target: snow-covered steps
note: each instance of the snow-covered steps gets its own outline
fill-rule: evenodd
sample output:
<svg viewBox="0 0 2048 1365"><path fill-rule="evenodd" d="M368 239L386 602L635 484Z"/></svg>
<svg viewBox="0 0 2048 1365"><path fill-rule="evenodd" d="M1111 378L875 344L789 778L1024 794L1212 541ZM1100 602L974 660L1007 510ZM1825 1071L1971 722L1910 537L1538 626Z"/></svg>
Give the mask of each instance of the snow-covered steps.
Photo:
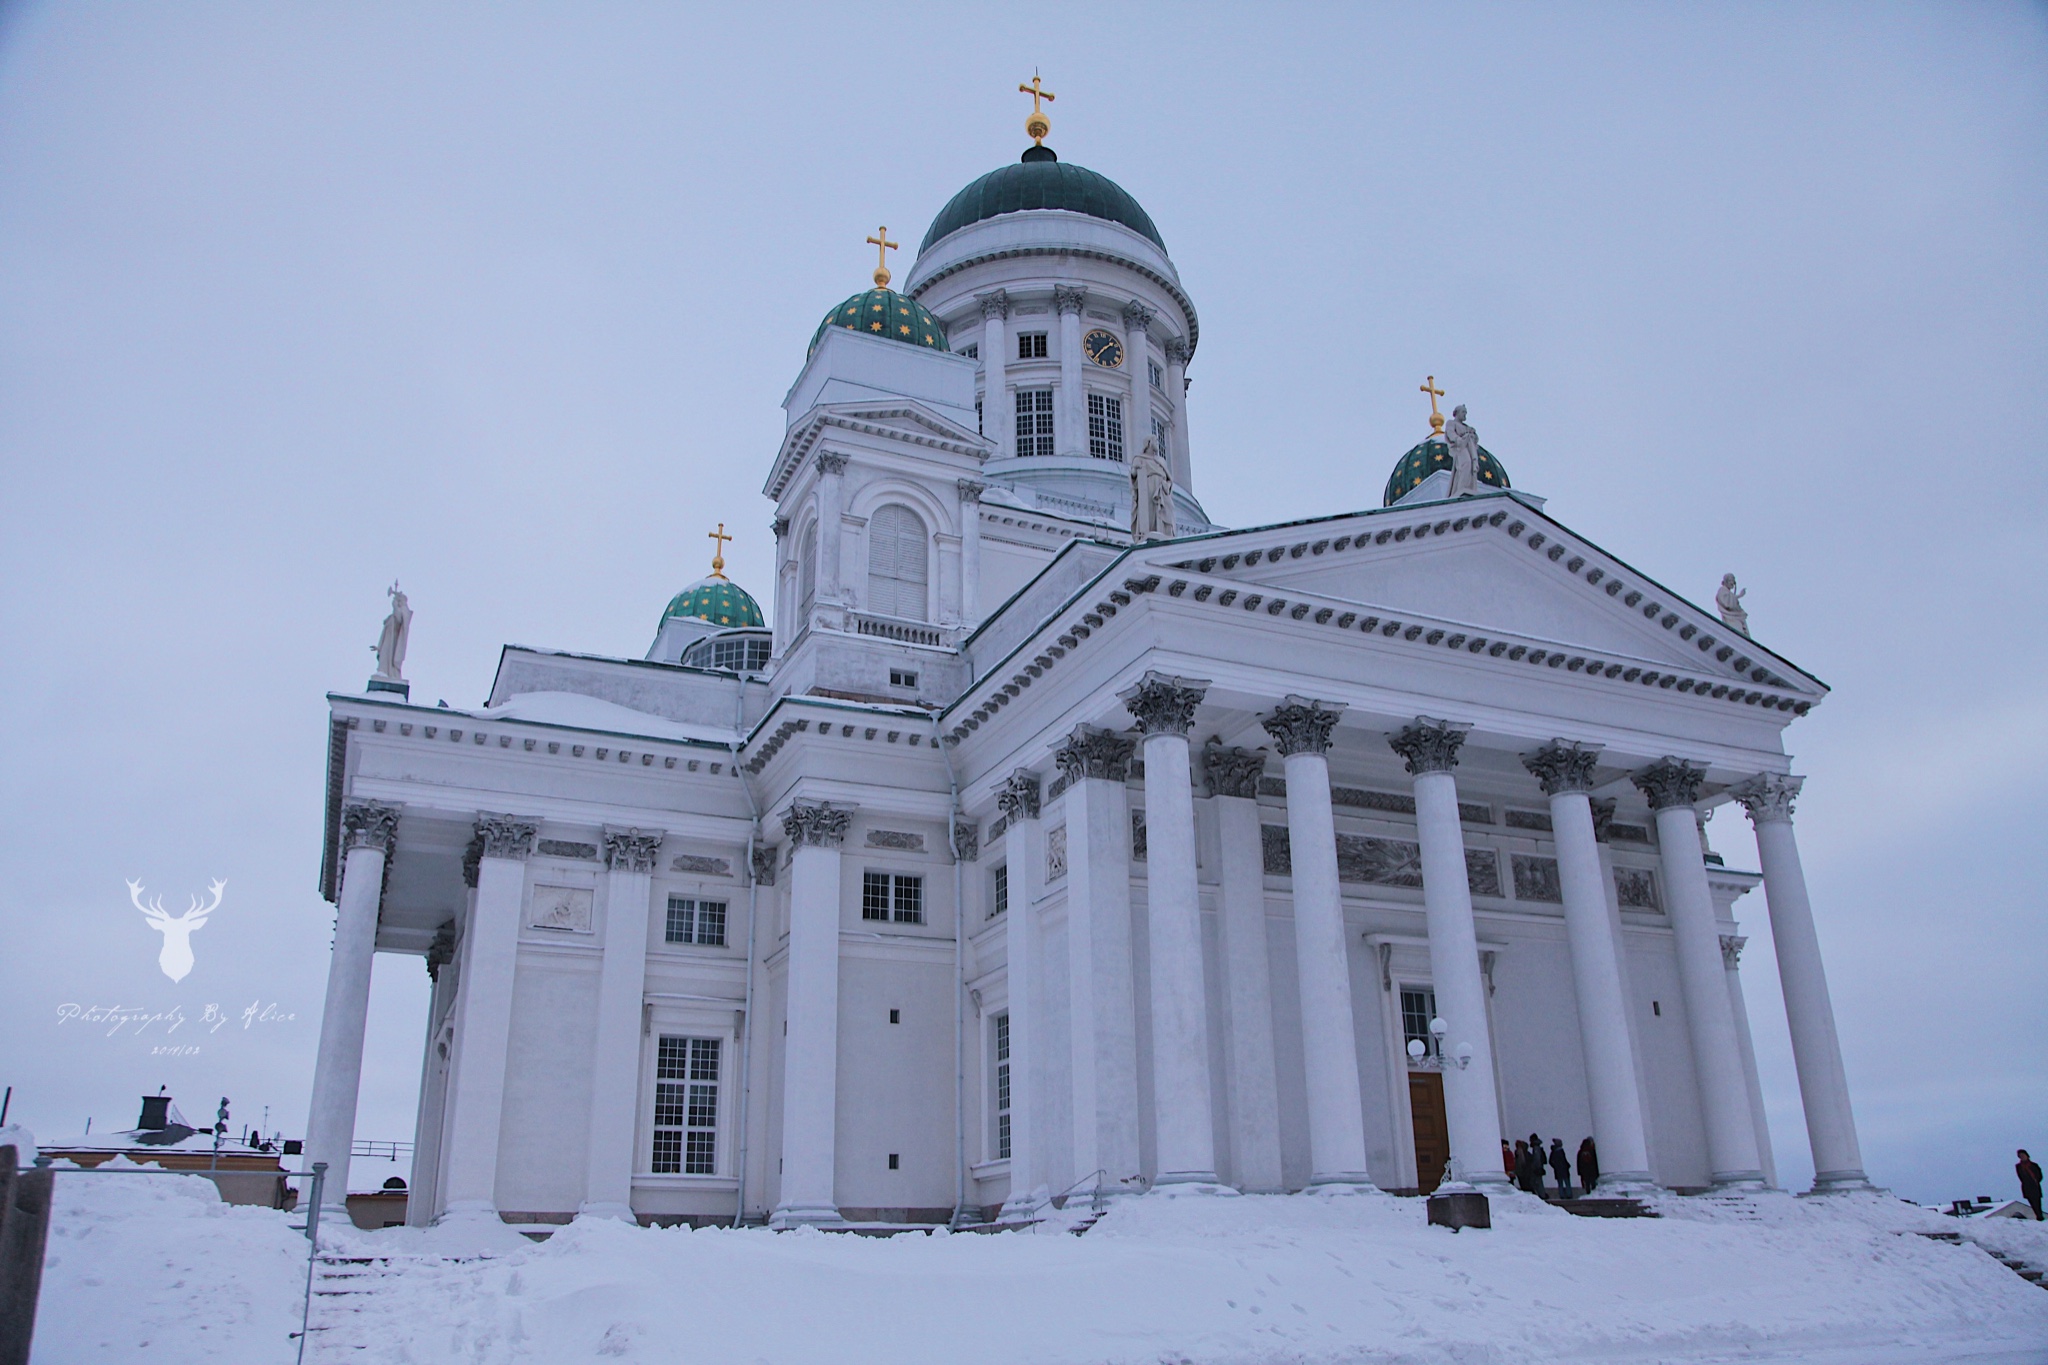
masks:
<svg viewBox="0 0 2048 1365"><path fill-rule="evenodd" d="M1637 1199L1613 1198L1580 1198L1574 1199L1551 1200L1554 1206L1579 1217L1602 1218L1656 1218L1662 1216Z"/></svg>

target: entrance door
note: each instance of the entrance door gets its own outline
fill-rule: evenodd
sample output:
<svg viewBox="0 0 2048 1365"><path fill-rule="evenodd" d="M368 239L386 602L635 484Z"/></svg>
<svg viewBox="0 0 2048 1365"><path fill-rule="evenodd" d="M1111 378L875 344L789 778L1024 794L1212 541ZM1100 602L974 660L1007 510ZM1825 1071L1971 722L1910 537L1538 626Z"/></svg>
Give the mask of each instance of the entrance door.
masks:
<svg viewBox="0 0 2048 1365"><path fill-rule="evenodd" d="M1434 1191L1439 1184L1450 1153L1442 1074L1435 1071L1412 1071L1408 1076L1419 1190L1425 1194Z"/></svg>

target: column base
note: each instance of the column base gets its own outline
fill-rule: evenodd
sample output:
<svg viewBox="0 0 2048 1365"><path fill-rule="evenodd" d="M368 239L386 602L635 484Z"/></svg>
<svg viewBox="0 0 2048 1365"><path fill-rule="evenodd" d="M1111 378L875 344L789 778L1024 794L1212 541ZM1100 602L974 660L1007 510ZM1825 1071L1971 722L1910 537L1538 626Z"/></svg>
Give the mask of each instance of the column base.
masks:
<svg viewBox="0 0 2048 1365"><path fill-rule="evenodd" d="M1593 1190L1578 1195L1580 1199L1640 1200L1667 1192L1646 1172L1620 1172L1612 1175L1602 1174Z"/></svg>
<svg viewBox="0 0 2048 1365"><path fill-rule="evenodd" d="M1498 1166L1497 1162L1490 1167L1476 1172L1459 1171L1454 1173L1455 1179L1471 1185L1482 1192L1490 1194L1500 1193L1514 1188L1511 1180Z"/></svg>
<svg viewBox="0 0 2048 1365"><path fill-rule="evenodd" d="M1861 1193L1884 1194L1888 1192L1872 1184L1862 1171L1817 1173L1812 1188L1800 1197L1819 1196L1842 1193Z"/></svg>
<svg viewBox="0 0 2048 1365"><path fill-rule="evenodd" d="M1711 1178L1711 1189L1714 1194L1744 1194L1765 1192L1771 1188L1760 1170L1747 1172L1714 1173Z"/></svg>
<svg viewBox="0 0 2048 1365"><path fill-rule="evenodd" d="M434 1221L434 1226L442 1226L487 1223L493 1225L502 1225L502 1220L494 1204L488 1200L452 1201Z"/></svg>
<svg viewBox="0 0 2048 1365"><path fill-rule="evenodd" d="M847 1223L835 1205L827 1204L794 1204L778 1206L771 1215L767 1225L772 1230L787 1230L800 1227L844 1227Z"/></svg>
<svg viewBox="0 0 2048 1365"><path fill-rule="evenodd" d="M323 1198L320 1208L320 1219L322 1227L335 1226L353 1226L352 1219L345 1203L330 1201Z"/></svg>
<svg viewBox="0 0 2048 1365"><path fill-rule="evenodd" d="M613 1201L586 1201L578 1207L576 1219L598 1219L620 1221L637 1226L637 1217L628 1204Z"/></svg>
<svg viewBox="0 0 2048 1365"><path fill-rule="evenodd" d="M1196 1196L1239 1197L1240 1191L1215 1179L1213 1175L1203 1178L1197 1175L1181 1174L1157 1177L1145 1198Z"/></svg>
<svg viewBox="0 0 2048 1365"><path fill-rule="evenodd" d="M1365 1172L1338 1172L1329 1174L1313 1176L1300 1193L1307 1195L1335 1197L1349 1195L1379 1195L1383 1193Z"/></svg>

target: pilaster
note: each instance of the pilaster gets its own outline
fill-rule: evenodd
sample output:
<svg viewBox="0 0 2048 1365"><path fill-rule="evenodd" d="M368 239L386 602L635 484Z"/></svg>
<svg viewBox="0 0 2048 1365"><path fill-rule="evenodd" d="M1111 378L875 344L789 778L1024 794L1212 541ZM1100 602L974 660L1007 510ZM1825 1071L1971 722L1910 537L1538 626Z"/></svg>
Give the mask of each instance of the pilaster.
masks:
<svg viewBox="0 0 2048 1365"><path fill-rule="evenodd" d="M635 1221L630 1205L642 1062L641 1023L651 911L652 878L664 836L659 832L607 828L602 832L607 871L594 1055L591 1060L591 1091L585 1196L578 1214Z"/></svg>
<svg viewBox="0 0 2048 1365"><path fill-rule="evenodd" d="M837 1043L842 882L841 849L854 812L846 806L798 803L782 815L783 830L793 849L790 866L790 925L787 958L787 1003L783 1077L781 1190L769 1223L774 1227L840 1224L835 1190Z"/></svg>

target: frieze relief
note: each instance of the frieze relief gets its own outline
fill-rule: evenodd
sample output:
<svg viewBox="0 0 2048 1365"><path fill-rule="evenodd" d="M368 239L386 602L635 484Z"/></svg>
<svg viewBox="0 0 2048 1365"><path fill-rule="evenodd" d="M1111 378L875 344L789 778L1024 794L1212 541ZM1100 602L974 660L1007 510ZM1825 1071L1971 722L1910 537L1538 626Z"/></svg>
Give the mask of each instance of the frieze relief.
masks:
<svg viewBox="0 0 2048 1365"><path fill-rule="evenodd" d="M1513 853L1510 857L1515 897L1519 901L1562 904L1562 896L1558 862L1555 858Z"/></svg>
<svg viewBox="0 0 2048 1365"><path fill-rule="evenodd" d="M758 846L753 849L751 859L751 869L754 882L759 885L773 887L776 883L777 859L776 849L772 846Z"/></svg>
<svg viewBox="0 0 2048 1365"><path fill-rule="evenodd" d="M723 877L732 875L731 862L724 858L691 854L680 854L671 859L670 870L674 872ZM772 850L757 850L757 855L762 852L769 852L768 862L772 872Z"/></svg>
<svg viewBox="0 0 2048 1365"><path fill-rule="evenodd" d="M1067 826L1062 824L1047 831L1045 837L1045 879L1048 884L1065 876L1067 871Z"/></svg>
<svg viewBox="0 0 2048 1365"><path fill-rule="evenodd" d="M911 852L924 852L926 848L925 837L920 833L882 829L871 829L867 832L866 845L872 848Z"/></svg>
<svg viewBox="0 0 2048 1365"><path fill-rule="evenodd" d="M598 859L599 853L596 844L550 839L542 839L537 842L536 851L541 855L565 859L594 861Z"/></svg>
<svg viewBox="0 0 2048 1365"><path fill-rule="evenodd" d="M1661 905L1654 870L1618 867L1613 870L1618 904L1621 908L1661 912Z"/></svg>
<svg viewBox="0 0 2048 1365"><path fill-rule="evenodd" d="M1339 832L1336 841L1339 882L1418 888L1424 886L1419 843ZM1497 897L1502 894L1497 857L1493 850L1467 847L1465 851L1470 894ZM1285 826L1261 825L1263 871L1268 875L1291 876L1291 847L1289 831Z"/></svg>
<svg viewBox="0 0 2048 1365"><path fill-rule="evenodd" d="M1147 831L1145 813L1142 809L1134 809L1130 811L1131 823L1131 856L1134 861L1145 862L1148 857Z"/></svg>
<svg viewBox="0 0 2048 1365"><path fill-rule="evenodd" d="M587 888L535 885L527 925L532 929L589 934L593 932L593 891Z"/></svg>

